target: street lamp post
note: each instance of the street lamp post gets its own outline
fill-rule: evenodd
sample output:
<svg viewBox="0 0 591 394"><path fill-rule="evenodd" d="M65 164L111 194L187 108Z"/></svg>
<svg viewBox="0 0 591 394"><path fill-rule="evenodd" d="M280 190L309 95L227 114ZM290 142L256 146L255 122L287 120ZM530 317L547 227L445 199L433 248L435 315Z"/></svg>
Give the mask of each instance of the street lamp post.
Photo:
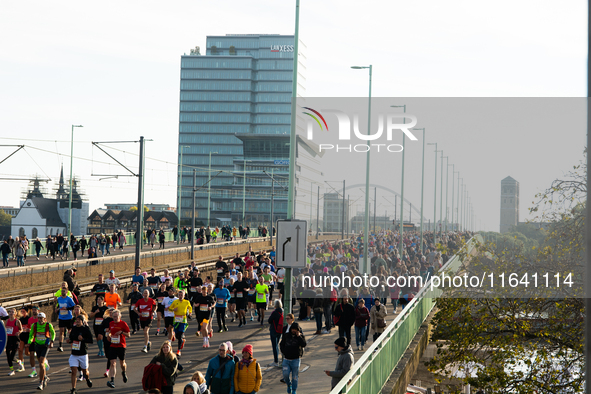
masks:
<svg viewBox="0 0 591 394"><path fill-rule="evenodd" d="M425 147L425 128L416 128L412 130L422 130L423 132L423 140L422 163L422 169L421 192L421 208L420 229L421 233L420 244L420 250L423 254L424 253L423 244L423 221L424 223L423 214L423 199L424 193L423 195L424 189L424 169Z"/></svg>
<svg viewBox="0 0 591 394"><path fill-rule="evenodd" d="M448 185L449 165L449 156L445 156L446 162L446 199L445 197L446 207L445 226L445 230L447 233L448 215Z"/></svg>
<svg viewBox="0 0 591 394"><path fill-rule="evenodd" d="M69 207L68 220L68 230L66 233L66 237L68 238L68 242L70 242L70 238L72 231L72 196L73 188L72 190L73 182L73 145L74 127L84 127L81 125L72 125L71 140L71 152L70 159L71 157L70 167L69 202L68 209ZM72 245L69 243L70 247Z"/></svg>
<svg viewBox="0 0 591 394"><path fill-rule="evenodd" d="M180 230L182 217L181 213L182 209L181 207L182 203L182 188L183 166L183 152L184 148L188 148L191 146L180 146L180 156L179 175L178 200L177 204L178 226L178 230L180 234ZM180 237L177 233L177 244L181 243L180 242Z"/></svg>
<svg viewBox="0 0 591 394"><path fill-rule="evenodd" d="M404 244L403 239L403 233L404 219L403 221L404 214L403 210L404 200L404 175L405 153L405 133L402 133L402 140L403 138L402 145L403 149L402 150L402 157L401 180L401 217L400 215L401 220L399 228L400 235L399 246L399 252L402 259L403 257ZM403 108L403 113L406 113L406 105L401 105L397 106L390 106L396 108ZM405 122L405 118L403 118L403 125Z"/></svg>
<svg viewBox="0 0 591 394"><path fill-rule="evenodd" d="M363 265L360 270L362 274L367 273L369 268L368 263L369 224L369 195L370 173L370 142L368 139L367 144L368 149L367 154L365 200L365 219L364 238L363 261ZM371 99L372 77L372 65L367 66L352 66L351 69L369 69L369 85L368 108L368 125L367 134L370 135L371 125Z"/></svg>
<svg viewBox="0 0 591 394"><path fill-rule="evenodd" d="M457 227L457 231L460 231L460 219L459 221L460 215L459 207L460 197L460 173L458 170L458 178L457 193L456 212Z"/></svg>
<svg viewBox="0 0 591 394"><path fill-rule="evenodd" d="M443 188L443 158L444 158L443 154L443 150L441 150L441 168L440 172L441 176L440 189L440 214L439 231L440 236L439 234L440 243L442 240L442 229L443 231L442 220L443 216L442 215L443 210L442 208L443 196L442 192Z"/></svg>
<svg viewBox="0 0 591 394"><path fill-rule="evenodd" d="M452 194L451 213L451 231L455 231L454 226L454 200L455 180L455 164L451 164L452 168Z"/></svg>
<svg viewBox="0 0 591 394"><path fill-rule="evenodd" d="M208 201L207 226L211 225L210 224L210 210L211 190L211 156L212 154L216 154L219 152L211 152L210 150L209 155L209 162L208 181Z"/></svg>
<svg viewBox="0 0 591 394"><path fill-rule="evenodd" d="M435 162L434 191L434 218L433 222L434 226L433 233L433 240L435 244L436 242L436 235L437 231L436 226L436 199L437 169L437 160L438 144L436 143L427 143L427 145L435 145Z"/></svg>

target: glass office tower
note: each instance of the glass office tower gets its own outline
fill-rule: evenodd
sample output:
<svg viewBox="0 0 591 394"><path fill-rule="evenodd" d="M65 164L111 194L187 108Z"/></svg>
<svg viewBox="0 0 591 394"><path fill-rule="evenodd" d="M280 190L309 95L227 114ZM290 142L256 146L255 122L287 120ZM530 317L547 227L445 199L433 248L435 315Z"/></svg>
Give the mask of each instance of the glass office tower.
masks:
<svg viewBox="0 0 591 394"><path fill-rule="evenodd" d="M271 176L276 180L274 198L274 219L286 218L287 194L289 158L289 143L294 44L294 36L253 34L232 34L224 36L208 36L204 55L197 49L181 57L179 136L179 165L183 149L181 213L183 224L189 224L192 213L193 168L197 167L196 221L198 225L207 225L208 209L208 188L211 187L209 217L209 225L247 225L251 226L268 225L270 216ZM298 76L298 95L302 95L305 69L303 64L305 47L300 41Z"/></svg>

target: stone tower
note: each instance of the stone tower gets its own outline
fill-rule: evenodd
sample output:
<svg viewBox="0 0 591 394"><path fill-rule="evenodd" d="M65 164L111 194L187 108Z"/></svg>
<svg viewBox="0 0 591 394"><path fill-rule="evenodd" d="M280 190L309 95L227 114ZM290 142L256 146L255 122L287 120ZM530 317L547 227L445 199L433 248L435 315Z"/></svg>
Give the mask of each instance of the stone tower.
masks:
<svg viewBox="0 0 591 394"><path fill-rule="evenodd" d="M512 227L517 225L519 221L519 182L509 176L501 181L501 191L500 214L500 232L505 233L511 231Z"/></svg>

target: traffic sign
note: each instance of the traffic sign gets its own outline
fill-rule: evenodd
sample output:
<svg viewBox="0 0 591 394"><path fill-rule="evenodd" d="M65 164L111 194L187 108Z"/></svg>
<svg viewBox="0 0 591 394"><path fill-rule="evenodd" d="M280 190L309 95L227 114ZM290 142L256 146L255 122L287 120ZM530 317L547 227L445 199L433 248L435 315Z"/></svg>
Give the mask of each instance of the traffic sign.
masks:
<svg viewBox="0 0 591 394"><path fill-rule="evenodd" d="M305 267L306 263L307 233L307 222L302 220L278 220L277 223L276 264L280 267Z"/></svg>
<svg viewBox="0 0 591 394"><path fill-rule="evenodd" d="M4 324L3 320L0 324L0 355L2 354L5 349L7 340L7 333Z"/></svg>

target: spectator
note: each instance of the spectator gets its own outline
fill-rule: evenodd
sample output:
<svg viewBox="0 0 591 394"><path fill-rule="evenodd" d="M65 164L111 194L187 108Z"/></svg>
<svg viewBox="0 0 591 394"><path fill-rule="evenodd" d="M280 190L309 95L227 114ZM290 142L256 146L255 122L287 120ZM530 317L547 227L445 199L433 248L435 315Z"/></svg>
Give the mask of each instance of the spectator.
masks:
<svg viewBox="0 0 591 394"><path fill-rule="evenodd" d="M279 344L283 330L283 311L282 304L280 300L275 300L274 303L275 309L271 314L268 320L269 324L270 337L272 346L274 361L271 366L280 367L278 358L279 348Z"/></svg>
<svg viewBox="0 0 591 394"><path fill-rule="evenodd" d="M205 378L203 374L199 371L198 371L193 374L192 378L192 382L191 382L186 386L185 387L186 390L190 383L196 384L196 387L192 385L193 393L196 394L210 394L210 392L207 388L207 386ZM182 393L187 394L192 394L185 391Z"/></svg>
<svg viewBox="0 0 591 394"><path fill-rule="evenodd" d="M326 375L332 377L331 384L331 391L338 383L349 371L354 364L354 353L350 345L346 344L346 338L340 337L334 342L335 348L339 356L334 371L325 370Z"/></svg>
<svg viewBox="0 0 591 394"><path fill-rule="evenodd" d="M151 364L155 364L161 366L163 375L166 380L166 386L161 387L162 394L173 394L173 388L177 375L177 371L178 361L175 354L172 350L171 342L167 340L164 341L158 354L151 360Z"/></svg>
<svg viewBox="0 0 591 394"><path fill-rule="evenodd" d="M207 385L210 389L212 394L230 394L234 392L234 376L235 364L233 358L227 355L228 348L226 344L223 343L219 346L218 355L211 359L209 363L206 375L206 381Z"/></svg>
<svg viewBox="0 0 591 394"><path fill-rule="evenodd" d="M345 289L341 294L341 299L339 303L335 306L334 314L334 319L335 323L339 328L339 337L347 337L347 344L350 345L351 343L351 328L355 322L355 309L349 301L350 301Z"/></svg>
<svg viewBox="0 0 591 394"><path fill-rule="evenodd" d="M376 299L373 307L370 312L370 323L371 331L373 334L373 342L377 339L385 329L387 325L386 324L385 318L387 314L387 309L385 304L381 304L380 300Z"/></svg>
<svg viewBox="0 0 591 394"><path fill-rule="evenodd" d="M261 367L253 357L253 346L249 344L242 349L242 360L239 361L235 368L234 381L235 394L249 394L259 392L262 379Z"/></svg>
<svg viewBox="0 0 591 394"><path fill-rule="evenodd" d="M298 323L295 322L290 325L289 331L284 334L280 344L281 351L284 356L283 365L283 376L284 380L287 385L287 393L296 394L298 383L299 368L304 349L307 346L304 334L302 334ZM290 375L291 374L292 378L290 381Z"/></svg>
<svg viewBox="0 0 591 394"><path fill-rule="evenodd" d="M367 325L369 317L369 310L365 306L365 302L363 298L359 298L357 306L355 309L355 324L356 344L358 350L364 350L364 347L366 339L366 333Z"/></svg>

